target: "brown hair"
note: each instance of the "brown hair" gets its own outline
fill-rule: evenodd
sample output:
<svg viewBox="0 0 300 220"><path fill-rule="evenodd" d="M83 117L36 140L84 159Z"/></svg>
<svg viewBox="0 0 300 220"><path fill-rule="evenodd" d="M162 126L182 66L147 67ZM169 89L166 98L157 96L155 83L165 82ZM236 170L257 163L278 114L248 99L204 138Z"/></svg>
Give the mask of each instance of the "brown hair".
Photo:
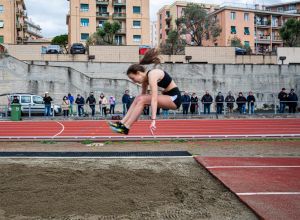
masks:
<svg viewBox="0 0 300 220"><path fill-rule="evenodd" d="M161 63L159 56L159 52L157 49L153 48L153 49L148 50L144 56L142 60L140 60L139 64L134 64L129 67L127 71L127 75L131 74L129 73L136 74L137 74L138 70L140 72L145 72L146 70L146 68L142 65L154 64L156 65Z"/></svg>

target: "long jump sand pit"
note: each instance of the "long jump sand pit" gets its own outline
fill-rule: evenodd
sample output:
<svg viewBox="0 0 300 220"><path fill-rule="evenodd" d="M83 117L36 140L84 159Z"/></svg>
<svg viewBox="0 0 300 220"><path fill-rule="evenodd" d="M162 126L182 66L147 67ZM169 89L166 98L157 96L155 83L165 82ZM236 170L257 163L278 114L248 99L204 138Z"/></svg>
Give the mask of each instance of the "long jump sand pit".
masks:
<svg viewBox="0 0 300 220"><path fill-rule="evenodd" d="M16 220L23 219L71 219L75 220L84 219L156 219L257 219L257 217L229 191L191 158L163 158L113 159L2 159L0 161L0 219L12 219Z"/></svg>

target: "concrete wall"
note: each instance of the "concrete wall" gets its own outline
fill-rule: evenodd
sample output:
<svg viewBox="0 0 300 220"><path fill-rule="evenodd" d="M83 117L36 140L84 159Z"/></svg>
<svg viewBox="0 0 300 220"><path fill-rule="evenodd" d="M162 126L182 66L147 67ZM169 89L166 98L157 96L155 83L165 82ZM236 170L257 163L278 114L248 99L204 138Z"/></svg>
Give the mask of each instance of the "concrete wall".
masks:
<svg viewBox="0 0 300 220"><path fill-rule="evenodd" d="M127 80L125 72L130 64L120 63L95 63L73 62L60 63L64 65L68 65L73 68L53 66L38 65L29 65L10 57L0 60L0 94L14 92L31 92L37 94L42 94L48 90L56 100L60 100L63 95L69 92L74 94L79 93L84 94L86 97L90 91L95 91L97 96L102 92L107 94L116 96L119 103L124 90L129 88L134 95L139 94L140 88ZM181 91L196 92L199 98L204 94L205 90L209 90L214 97L220 91L226 94L230 89L236 96L240 91L246 94L252 89L258 101L266 102L275 100L282 87L286 87L287 89L294 88L300 98L300 65L246 65L202 64L164 64L160 67L170 73L179 87Z"/></svg>
<svg viewBox="0 0 300 220"><path fill-rule="evenodd" d="M277 49L277 60L278 64L280 64L282 63L279 59L280 56L284 56L286 57L286 61L285 59L284 64L295 63L300 64L300 47L281 47Z"/></svg>

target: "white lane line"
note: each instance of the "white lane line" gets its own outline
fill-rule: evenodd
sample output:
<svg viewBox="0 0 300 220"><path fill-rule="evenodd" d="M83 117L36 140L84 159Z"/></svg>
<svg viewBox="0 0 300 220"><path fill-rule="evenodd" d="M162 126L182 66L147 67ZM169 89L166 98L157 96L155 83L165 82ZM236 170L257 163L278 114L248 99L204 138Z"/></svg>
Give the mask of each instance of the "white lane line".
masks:
<svg viewBox="0 0 300 220"><path fill-rule="evenodd" d="M237 195L242 196L260 195L300 195L300 192L248 192L246 193L236 193Z"/></svg>
<svg viewBox="0 0 300 220"><path fill-rule="evenodd" d="M210 169L224 169L239 168L300 168L300 166L208 166L205 168Z"/></svg>
<svg viewBox="0 0 300 220"><path fill-rule="evenodd" d="M54 138L61 134L64 130L65 128L63 124L57 121L54 122L56 122L62 126L62 127L61 131L54 135L52 138Z"/></svg>
<svg viewBox="0 0 300 220"><path fill-rule="evenodd" d="M3 158L6 159L174 159L172 158L177 159L192 158L192 156L148 156L134 157L136 156L130 157L131 156L125 157L127 156L121 157L123 156L115 157L104 157L100 156L90 157L79 157L81 156L75 157L59 157L61 156L53 157L39 157L31 156L33 157L27 156L18 156L20 157L12 156L1 156L0 158L3 159Z"/></svg>

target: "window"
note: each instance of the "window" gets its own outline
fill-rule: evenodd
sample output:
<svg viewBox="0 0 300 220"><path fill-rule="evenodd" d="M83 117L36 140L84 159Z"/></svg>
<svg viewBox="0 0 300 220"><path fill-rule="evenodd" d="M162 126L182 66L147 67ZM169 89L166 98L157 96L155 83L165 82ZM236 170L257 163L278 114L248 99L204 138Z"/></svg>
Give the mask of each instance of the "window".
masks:
<svg viewBox="0 0 300 220"><path fill-rule="evenodd" d="M136 42L140 42L141 40L141 35L133 35L133 41Z"/></svg>
<svg viewBox="0 0 300 220"><path fill-rule="evenodd" d="M0 5L0 13L3 13L4 11L4 6L2 5Z"/></svg>
<svg viewBox="0 0 300 220"><path fill-rule="evenodd" d="M100 13L107 13L107 7L100 7L99 10Z"/></svg>
<svg viewBox="0 0 300 220"><path fill-rule="evenodd" d="M102 28L104 24L105 21L101 20L99 22L99 27Z"/></svg>
<svg viewBox="0 0 300 220"><path fill-rule="evenodd" d="M235 26L231 26L231 34L236 34L236 27Z"/></svg>
<svg viewBox="0 0 300 220"><path fill-rule="evenodd" d="M4 43L4 36L0 36L0 43Z"/></svg>
<svg viewBox="0 0 300 220"><path fill-rule="evenodd" d="M133 13L136 14L140 14L141 12L141 7L139 6L133 6Z"/></svg>
<svg viewBox="0 0 300 220"><path fill-rule="evenodd" d="M87 33L81 33L81 41L85 41L89 38L89 34Z"/></svg>
<svg viewBox="0 0 300 220"><path fill-rule="evenodd" d="M230 17L231 15L231 20L235 20L236 18L236 12L231 12Z"/></svg>
<svg viewBox="0 0 300 220"><path fill-rule="evenodd" d="M133 21L133 28L141 28L141 21Z"/></svg>
<svg viewBox="0 0 300 220"><path fill-rule="evenodd" d="M0 20L0 28L4 28L4 21L2 20Z"/></svg>
<svg viewBox="0 0 300 220"><path fill-rule="evenodd" d="M115 36L115 41L117 45L122 45L122 36L118 35Z"/></svg>
<svg viewBox="0 0 300 220"><path fill-rule="evenodd" d="M43 104L44 102L43 103L43 98L38 96L33 96L33 103L38 104Z"/></svg>
<svg viewBox="0 0 300 220"><path fill-rule="evenodd" d="M244 41L244 46L246 47L250 47L250 45L249 41Z"/></svg>
<svg viewBox="0 0 300 220"><path fill-rule="evenodd" d="M88 12L89 10L89 4L80 4L80 11L83 12Z"/></svg>
<svg viewBox="0 0 300 220"><path fill-rule="evenodd" d="M283 7L278 7L277 10L279 12L283 12Z"/></svg>
<svg viewBox="0 0 300 220"><path fill-rule="evenodd" d="M21 96L21 103L31 103L31 96Z"/></svg>
<svg viewBox="0 0 300 220"><path fill-rule="evenodd" d="M81 21L81 26L89 26L89 19L85 18L82 18Z"/></svg>
<svg viewBox="0 0 300 220"><path fill-rule="evenodd" d="M288 10L290 11L291 10L296 10L296 5L294 4L292 4L288 6Z"/></svg>
<svg viewBox="0 0 300 220"><path fill-rule="evenodd" d="M249 27L244 27L244 35L250 35Z"/></svg>
<svg viewBox="0 0 300 220"><path fill-rule="evenodd" d="M245 21L249 21L249 13L244 13L244 19Z"/></svg>

